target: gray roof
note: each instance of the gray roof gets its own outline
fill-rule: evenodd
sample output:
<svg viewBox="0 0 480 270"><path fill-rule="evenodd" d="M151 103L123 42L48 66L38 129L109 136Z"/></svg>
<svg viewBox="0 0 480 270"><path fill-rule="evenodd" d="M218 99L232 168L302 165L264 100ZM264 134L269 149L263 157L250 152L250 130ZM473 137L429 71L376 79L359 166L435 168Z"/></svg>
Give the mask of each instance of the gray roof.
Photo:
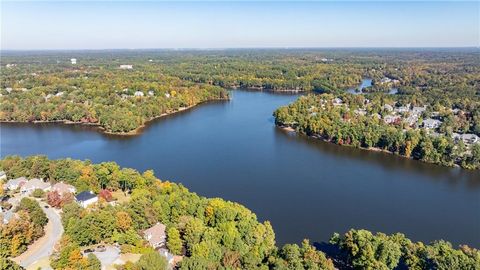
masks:
<svg viewBox="0 0 480 270"><path fill-rule="evenodd" d="M86 191L84 191L76 195L76 197L75 197L77 201L86 201L96 197L96 195L92 192Z"/></svg>

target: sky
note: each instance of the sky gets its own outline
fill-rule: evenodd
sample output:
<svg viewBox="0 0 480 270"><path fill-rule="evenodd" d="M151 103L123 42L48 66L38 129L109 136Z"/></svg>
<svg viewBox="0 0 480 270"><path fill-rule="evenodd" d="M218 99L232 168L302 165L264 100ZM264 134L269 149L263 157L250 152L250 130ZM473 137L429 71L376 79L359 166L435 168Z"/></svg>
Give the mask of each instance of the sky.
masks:
<svg viewBox="0 0 480 270"><path fill-rule="evenodd" d="M285 1L241 2L225 1L164 2L92 1L17 1L1 0L1 50L61 49L135 49L158 48L247 48L340 47L480 47L480 1L461 2L433 1L423 2L415 1L405 2L323 1L293 2Z"/></svg>

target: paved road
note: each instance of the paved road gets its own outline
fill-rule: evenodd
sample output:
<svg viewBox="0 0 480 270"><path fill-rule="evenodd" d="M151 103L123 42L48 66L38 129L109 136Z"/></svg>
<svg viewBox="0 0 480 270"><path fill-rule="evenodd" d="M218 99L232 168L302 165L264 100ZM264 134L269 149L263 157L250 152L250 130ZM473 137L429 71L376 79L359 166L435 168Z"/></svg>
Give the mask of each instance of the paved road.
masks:
<svg viewBox="0 0 480 270"><path fill-rule="evenodd" d="M30 246L26 252L15 258L15 261L24 267L28 267L30 265L43 258L48 257L52 254L55 243L60 240L63 233L63 228L59 214L52 208L45 208L46 203L40 202L41 207L46 214L49 220L45 228L45 235L39 239L33 244Z"/></svg>

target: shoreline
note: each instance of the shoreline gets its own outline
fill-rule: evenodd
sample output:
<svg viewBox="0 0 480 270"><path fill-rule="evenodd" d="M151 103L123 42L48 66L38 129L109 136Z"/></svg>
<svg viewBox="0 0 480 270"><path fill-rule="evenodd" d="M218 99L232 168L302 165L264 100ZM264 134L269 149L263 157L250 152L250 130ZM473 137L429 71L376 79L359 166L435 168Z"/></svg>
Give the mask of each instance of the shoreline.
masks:
<svg viewBox="0 0 480 270"><path fill-rule="evenodd" d="M69 120L46 120L24 121L16 121L0 120L0 123L9 123L16 124L14 123L27 124L59 124L70 125L87 126L94 127L103 134L107 135L122 136L135 136L141 134L141 130L148 126L149 123L157 119L167 116L186 111L204 103L219 101L229 101L230 97L223 99L219 98L205 101L201 102L185 107L181 107L175 110L158 115L145 120L143 124L133 130L126 132L114 132L106 130L102 125L98 123L82 122L77 122Z"/></svg>
<svg viewBox="0 0 480 270"><path fill-rule="evenodd" d="M430 162L426 162L418 159L415 159L411 157L407 157L402 155L396 154L388 150L379 148L377 147L367 147L369 148L362 147L358 147L350 145L342 145L335 143L320 136L316 135L309 135L302 133L297 132L293 127L289 126L280 125L276 124L276 127L289 132L293 132L304 136L325 142L342 147L349 147L366 151L369 151L389 154L394 156L403 158L415 161L419 161L427 164L431 164L444 167L451 168L461 168L459 169L469 170L469 169L461 167L460 165L456 164L452 165L454 166L449 166Z"/></svg>

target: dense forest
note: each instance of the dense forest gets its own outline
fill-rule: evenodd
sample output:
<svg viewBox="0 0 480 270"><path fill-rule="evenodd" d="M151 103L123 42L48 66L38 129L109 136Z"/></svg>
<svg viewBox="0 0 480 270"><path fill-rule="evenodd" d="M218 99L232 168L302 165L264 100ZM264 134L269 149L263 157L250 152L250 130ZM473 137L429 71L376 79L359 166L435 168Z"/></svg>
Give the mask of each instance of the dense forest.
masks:
<svg viewBox="0 0 480 270"><path fill-rule="evenodd" d="M66 59L59 63L55 62L51 63L52 58L48 57L21 58L22 62L11 64L1 70L2 99L0 117L1 121L38 122L56 121L100 125L106 132L117 133L124 133L133 132L147 121L157 117L190 107L205 101L221 99L228 99L228 93L222 88L206 84L194 83L163 74L159 69L146 63L134 65L132 69L122 69L119 65L101 60L89 62L81 62L77 64L65 63Z"/></svg>
<svg viewBox="0 0 480 270"><path fill-rule="evenodd" d="M54 269L98 269L98 260L93 257L82 257L80 251L85 246L100 243L119 243L123 252L132 252L144 254L138 262L125 264L118 269L161 269L165 267L165 260L145 244L141 232L159 221L167 226L167 248L174 254L184 256L179 265L180 269L333 269L337 267L344 269L480 269L480 251L466 246L454 249L450 243L440 240L427 245L419 242L413 242L401 234L386 235L381 233L374 234L364 230L351 230L342 235L334 233L329 243L323 243L324 250L305 239L301 244L287 244L280 248L276 246L273 228L268 221L258 222L256 215L242 205L217 198L206 198L191 192L180 184L158 180L152 171L139 172L133 169L122 168L113 162L95 163L70 159L50 160L43 156L33 156L25 158L10 156L0 161L0 169L5 171L9 179L21 176L42 178L52 183L63 181L76 187L78 191L91 190L101 194L122 194L123 199L115 204L108 203L108 196L104 196L95 206L86 209L73 202L62 205L62 220L65 230L59 249L51 258ZM12 232L7 225L1 225L2 242L16 237L22 237L25 232ZM6 259L12 253L12 244L3 246L0 266L12 267L13 263ZM32 208L28 202L22 209Z"/></svg>
<svg viewBox="0 0 480 270"><path fill-rule="evenodd" d="M2 56L2 67L0 71L1 105L0 120L25 122L44 121L61 121L101 125L107 132L120 133L131 132L150 119L209 100L229 98L225 89L240 88L280 91L310 91L338 93L358 86L363 78L371 78L374 83L363 92L387 92L392 86L399 90L396 97L422 101L432 105L455 106L471 113L478 109L480 89L480 59L478 49L424 49L412 50L402 49L310 50L306 49L286 50L240 50L188 51L152 50L21 52L5 52Z"/></svg>

